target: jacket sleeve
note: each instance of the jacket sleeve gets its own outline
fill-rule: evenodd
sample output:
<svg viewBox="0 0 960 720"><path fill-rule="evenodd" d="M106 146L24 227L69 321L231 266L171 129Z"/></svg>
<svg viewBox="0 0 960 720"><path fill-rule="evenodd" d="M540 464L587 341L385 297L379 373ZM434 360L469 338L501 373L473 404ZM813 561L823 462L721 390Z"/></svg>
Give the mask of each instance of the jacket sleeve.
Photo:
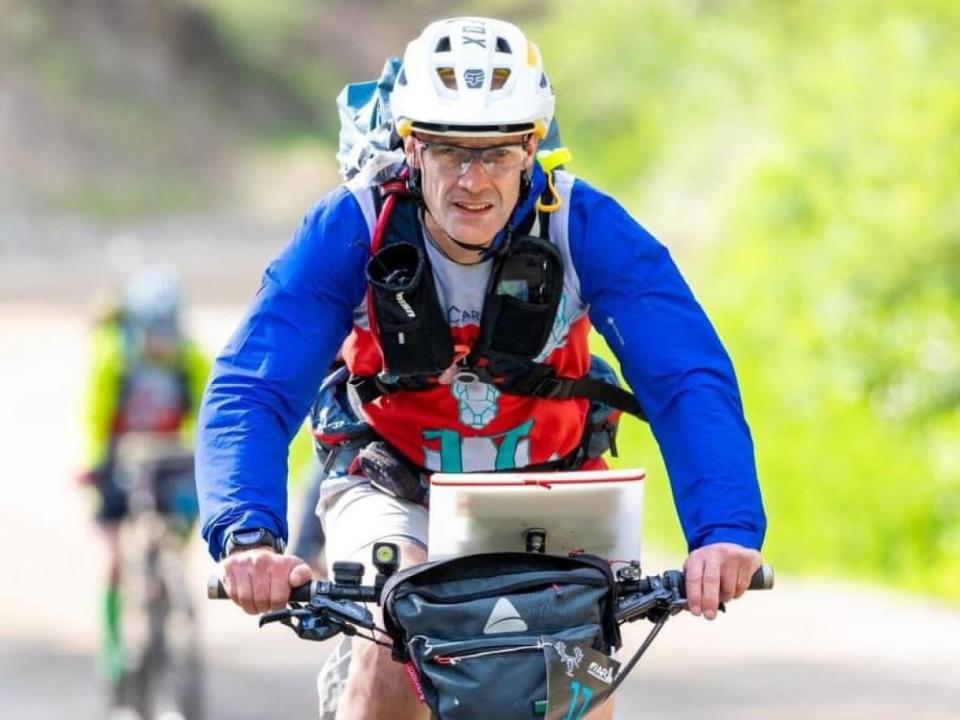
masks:
<svg viewBox="0 0 960 720"><path fill-rule="evenodd" d="M353 309L362 302L364 289L363 270L369 247L369 231L356 199L343 186L326 197L307 216L290 245L266 270L255 298L234 335L215 362L198 416L197 479L203 536L213 557L218 559L226 534L236 529L263 528L287 538L286 504L287 456L289 443L299 428L331 360L351 327Z"/></svg>
<svg viewBox="0 0 960 720"><path fill-rule="evenodd" d="M761 547L766 524L757 477L752 441L732 364L717 334L666 249L613 200L577 180L572 193L569 223L571 253L592 323L604 337L620 363L622 371L645 411L667 467L678 515L690 549L717 542L731 542L753 548Z"/></svg>

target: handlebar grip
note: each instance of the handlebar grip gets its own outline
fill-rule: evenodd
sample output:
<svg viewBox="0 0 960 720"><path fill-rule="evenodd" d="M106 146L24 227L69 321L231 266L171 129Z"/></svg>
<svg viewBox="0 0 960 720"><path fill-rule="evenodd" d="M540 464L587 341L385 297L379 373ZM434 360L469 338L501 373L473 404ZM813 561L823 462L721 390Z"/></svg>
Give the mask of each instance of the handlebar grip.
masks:
<svg viewBox="0 0 960 720"><path fill-rule="evenodd" d="M769 590L773 588L775 576L772 566L764 563L752 576L748 589L751 590Z"/></svg>
<svg viewBox="0 0 960 720"><path fill-rule="evenodd" d="M749 590L771 590L774 586L774 572L772 566L763 563L754 573L747 588ZM676 581L680 598L686 598L685 576L676 570ZM672 573L667 572L664 577Z"/></svg>
<svg viewBox="0 0 960 720"><path fill-rule="evenodd" d="M230 599L222 583L216 574L210 574L207 580L207 598L213 600L221 600ZM300 602L309 602L315 593L317 580L312 580L309 582L300 586L292 587L289 600Z"/></svg>
<svg viewBox="0 0 960 720"><path fill-rule="evenodd" d="M224 587L219 577L215 574L209 574L207 580L207 598L213 600L229 599Z"/></svg>

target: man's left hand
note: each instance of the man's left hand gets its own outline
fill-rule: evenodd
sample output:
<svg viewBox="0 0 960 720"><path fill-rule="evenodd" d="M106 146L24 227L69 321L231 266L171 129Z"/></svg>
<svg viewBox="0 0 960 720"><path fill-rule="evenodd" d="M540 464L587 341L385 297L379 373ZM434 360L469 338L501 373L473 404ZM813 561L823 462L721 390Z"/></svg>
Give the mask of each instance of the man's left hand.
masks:
<svg viewBox="0 0 960 720"><path fill-rule="evenodd" d="M753 574L762 564L761 554L756 550L731 543L716 543L701 547L690 553L684 565L688 608L692 614L711 620L715 619L720 604L739 597L747 590Z"/></svg>

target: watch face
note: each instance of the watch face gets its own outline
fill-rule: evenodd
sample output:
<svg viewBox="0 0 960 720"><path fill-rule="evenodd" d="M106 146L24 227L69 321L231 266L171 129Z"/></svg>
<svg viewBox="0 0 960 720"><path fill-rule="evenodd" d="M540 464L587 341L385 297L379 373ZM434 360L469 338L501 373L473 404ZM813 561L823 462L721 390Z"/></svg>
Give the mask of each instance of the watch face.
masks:
<svg viewBox="0 0 960 720"><path fill-rule="evenodd" d="M244 530L236 532L232 535L233 540L236 545L245 546L257 543L264 539L264 531L261 529L256 529L254 530Z"/></svg>

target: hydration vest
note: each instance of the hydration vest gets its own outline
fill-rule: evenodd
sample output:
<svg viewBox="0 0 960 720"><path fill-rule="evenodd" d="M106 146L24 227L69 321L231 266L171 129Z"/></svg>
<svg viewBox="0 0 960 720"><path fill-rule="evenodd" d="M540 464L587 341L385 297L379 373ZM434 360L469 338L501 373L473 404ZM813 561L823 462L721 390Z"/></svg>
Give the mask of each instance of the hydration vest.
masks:
<svg viewBox="0 0 960 720"><path fill-rule="evenodd" d="M574 378L558 376L554 367L536 360L549 340L563 289L564 264L560 254L548 238L549 219L541 204L516 228L508 228L501 246L493 253L493 266L483 302L479 336L473 347L455 346L440 304L425 248L418 192L404 173L380 186L377 198L377 219L371 243L372 256L366 268L368 320L383 358L383 370L376 375L352 376L349 380L362 404L396 392L425 390L441 382L480 382L493 385L502 393L556 400L583 398L597 401L645 420L644 412L635 396L621 387L590 374Z"/></svg>

